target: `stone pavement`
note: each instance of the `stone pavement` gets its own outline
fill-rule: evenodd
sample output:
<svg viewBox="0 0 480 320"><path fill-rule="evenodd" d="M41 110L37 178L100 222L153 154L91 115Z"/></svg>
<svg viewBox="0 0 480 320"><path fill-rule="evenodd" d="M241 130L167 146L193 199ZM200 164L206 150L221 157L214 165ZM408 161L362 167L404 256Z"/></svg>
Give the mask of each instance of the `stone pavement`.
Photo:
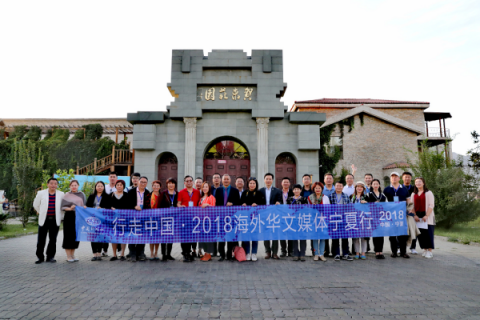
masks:
<svg viewBox="0 0 480 320"><path fill-rule="evenodd" d="M375 260L371 254L366 261L315 262L310 259L302 263L284 259L277 261L263 259L263 250L259 251L259 262L206 262L183 263L179 260L171 262L111 262L107 260L91 262L90 243L81 243L78 255L80 262L70 264L65 261L65 254L61 247L63 232L60 232L57 244L57 264L34 265L36 235L0 241L0 319L188 319L192 318L297 319L480 319L480 248L435 239L438 249L430 260L415 256L408 260L403 258ZM174 247L174 256L179 258L180 247L177 243Z"/></svg>

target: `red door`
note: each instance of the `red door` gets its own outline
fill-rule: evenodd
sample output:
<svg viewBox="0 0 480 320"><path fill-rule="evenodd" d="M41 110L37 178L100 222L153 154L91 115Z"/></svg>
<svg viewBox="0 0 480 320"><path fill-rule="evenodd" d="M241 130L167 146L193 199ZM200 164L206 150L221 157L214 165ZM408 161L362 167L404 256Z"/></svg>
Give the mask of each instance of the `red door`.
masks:
<svg viewBox="0 0 480 320"><path fill-rule="evenodd" d="M231 178L232 185L234 185L237 177L244 177L245 181L249 178L250 174L250 160L230 159L204 159L204 181L208 181L211 185L212 181L213 174L218 173L222 176L224 174L229 174Z"/></svg>
<svg viewBox="0 0 480 320"><path fill-rule="evenodd" d="M291 188L296 182L296 166L295 161L292 155L287 153L281 153L277 158L275 162L275 173L276 181L275 186L278 188L282 188L281 183L283 178L286 177L290 179L291 183Z"/></svg>
<svg viewBox="0 0 480 320"><path fill-rule="evenodd" d="M217 140L210 145L205 155L204 162L204 181L208 181L211 185L213 174L218 173L221 175L226 174L230 174L232 186L234 185L237 177L243 177L246 181L250 175L250 161L248 152L245 146L238 142L233 140Z"/></svg>
<svg viewBox="0 0 480 320"><path fill-rule="evenodd" d="M176 156L170 153L166 153L160 158L158 166L158 179L162 184L161 192L167 188L166 183L167 178L173 178L176 180L178 185L178 162Z"/></svg>

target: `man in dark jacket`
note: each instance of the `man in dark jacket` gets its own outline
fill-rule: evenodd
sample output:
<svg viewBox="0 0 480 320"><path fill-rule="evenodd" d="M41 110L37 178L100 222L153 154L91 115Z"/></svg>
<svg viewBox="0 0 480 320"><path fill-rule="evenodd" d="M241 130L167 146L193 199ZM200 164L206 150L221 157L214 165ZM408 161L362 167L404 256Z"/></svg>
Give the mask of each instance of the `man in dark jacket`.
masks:
<svg viewBox="0 0 480 320"><path fill-rule="evenodd" d="M230 185L231 179L228 174L224 174L222 178L222 186L216 189L215 196L216 202L216 206L240 206L240 197L238 189ZM220 242L218 246L218 250L221 256L218 261L225 261L225 255L227 260L232 260L232 252L237 245L238 247L238 242L227 242L227 251L225 254L225 242Z"/></svg>
<svg viewBox="0 0 480 320"><path fill-rule="evenodd" d="M148 196L150 193L146 188L148 181L147 177L142 176L139 181L138 187L132 188L129 191L127 195L129 209L134 209L139 211L143 210L145 196ZM145 261L146 257L144 252L145 244L129 244L128 246L130 253L130 261L135 262L138 260Z"/></svg>
<svg viewBox="0 0 480 320"><path fill-rule="evenodd" d="M263 194L265 198L266 205L278 205L282 203L282 191L279 189L272 186L273 184L274 175L271 173L265 173L264 180L265 186L258 191ZM269 258L277 259L281 259L277 256L279 244L279 240L272 240L272 245L270 244L270 240L265 240L264 243L266 254L265 259L271 259Z"/></svg>

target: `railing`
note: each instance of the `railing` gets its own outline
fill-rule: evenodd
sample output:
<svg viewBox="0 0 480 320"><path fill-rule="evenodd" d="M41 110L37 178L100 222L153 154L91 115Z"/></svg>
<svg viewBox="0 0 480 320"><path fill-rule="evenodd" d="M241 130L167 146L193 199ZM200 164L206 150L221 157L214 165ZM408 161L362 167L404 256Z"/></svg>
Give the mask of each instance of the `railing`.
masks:
<svg viewBox="0 0 480 320"><path fill-rule="evenodd" d="M426 130L426 136L429 137L443 137L450 138L450 130L445 128L433 127L427 127Z"/></svg>
<svg viewBox="0 0 480 320"><path fill-rule="evenodd" d="M117 150L113 149L112 154L100 159L95 158L93 163L87 165L81 168L77 168L77 174L81 174L92 173L96 174L107 169L107 168L117 164L133 164L133 153L129 150L123 150L125 149Z"/></svg>

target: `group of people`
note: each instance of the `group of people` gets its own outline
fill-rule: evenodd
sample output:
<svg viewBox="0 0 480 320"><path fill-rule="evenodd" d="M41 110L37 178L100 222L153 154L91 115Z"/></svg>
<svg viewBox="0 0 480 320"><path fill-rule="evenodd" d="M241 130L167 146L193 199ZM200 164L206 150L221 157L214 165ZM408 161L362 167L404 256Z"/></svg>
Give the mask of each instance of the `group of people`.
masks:
<svg viewBox="0 0 480 320"><path fill-rule="evenodd" d="M412 173L404 172L401 177L397 172L392 172L390 176L391 185L382 190L379 180L366 173L363 181L354 182L356 169L352 164L352 173L347 175L345 185L341 182L334 182L334 176L330 173L324 174L324 182L312 182L311 175L305 174L302 178L303 185L297 184L291 185L291 180L285 176L281 181L281 189L273 187L274 175L268 172L263 178L265 187L259 188L257 178L251 177L246 181L241 177L237 177L233 186L230 175L213 174L212 185L198 177L185 176L183 189L178 191L176 179L172 178L166 179L166 189L162 192L162 181L156 180L151 183L151 191L147 188L148 178L135 172L131 178L131 186L127 187L125 181L117 179L116 172L110 172L108 185L100 181L95 184L94 192L87 197L80 191L77 179L70 182L70 192L64 193L57 190L58 182L55 178L48 179L48 188L38 192L33 205L39 216L39 226L37 246L37 264L44 262L55 262L56 240L62 218L64 222L63 248L66 252L68 262L78 262L75 252L80 243L76 241L75 218L75 208L79 206L84 207L110 209L129 209L142 210L160 208L181 207L235 206L325 204L338 204L407 201L407 220L409 235L394 237L389 237L392 258L400 257L409 258L407 251L408 242L411 254L417 254L416 243L417 237L425 258L432 258L434 246L434 195L428 190L422 177L415 178L412 186ZM326 257L332 255L335 261L360 259L364 260L370 248L370 238L352 239L352 250L349 249L349 239L311 240L311 248L314 261L326 261ZM218 261L233 260L233 253L236 247L241 245L237 242L202 243L181 243L182 257L184 262L193 262L197 256L202 261L211 261L212 257L220 256ZM110 260L132 261L159 260L158 251L160 246L163 261L173 260L171 243L150 244L150 258L145 255L145 244L128 244L129 254L125 254L127 244L112 244L113 255ZM307 240L264 240L265 259L278 259L291 256L294 261L305 261L307 244ZM99 261L108 256L109 244L92 242L92 261ZM243 241L241 246L245 251L247 261L257 261L258 241ZM385 259L383 253L384 237L373 237L373 244L376 259ZM46 254L44 253L47 234L49 238ZM403 184L399 184L402 177Z"/></svg>

